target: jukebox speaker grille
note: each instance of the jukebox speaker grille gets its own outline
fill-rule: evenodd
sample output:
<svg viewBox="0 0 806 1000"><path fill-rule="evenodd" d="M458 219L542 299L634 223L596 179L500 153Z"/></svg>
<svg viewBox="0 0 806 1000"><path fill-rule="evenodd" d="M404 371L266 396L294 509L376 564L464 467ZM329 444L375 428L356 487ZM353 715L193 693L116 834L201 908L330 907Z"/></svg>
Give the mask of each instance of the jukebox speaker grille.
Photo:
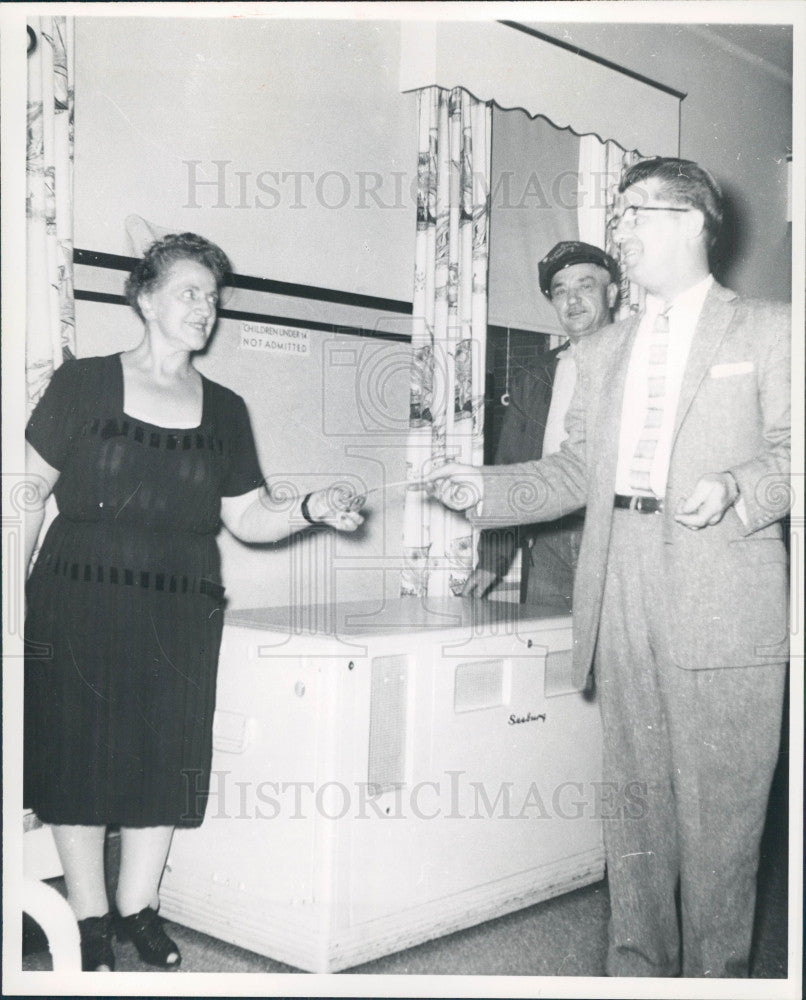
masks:
<svg viewBox="0 0 806 1000"><path fill-rule="evenodd" d="M454 712L459 713L504 705L507 700L505 663L504 659L488 659L458 664L455 671Z"/></svg>
<svg viewBox="0 0 806 1000"><path fill-rule="evenodd" d="M579 685L573 684L573 654L571 650L564 651L563 650L549 651L546 657L545 680L545 696L550 697L569 693L579 690Z"/></svg>
<svg viewBox="0 0 806 1000"><path fill-rule="evenodd" d="M405 781L406 729L408 687L408 657L404 655L391 655L373 658L371 666L371 689L369 731L368 782L373 793L378 794L402 785Z"/></svg>

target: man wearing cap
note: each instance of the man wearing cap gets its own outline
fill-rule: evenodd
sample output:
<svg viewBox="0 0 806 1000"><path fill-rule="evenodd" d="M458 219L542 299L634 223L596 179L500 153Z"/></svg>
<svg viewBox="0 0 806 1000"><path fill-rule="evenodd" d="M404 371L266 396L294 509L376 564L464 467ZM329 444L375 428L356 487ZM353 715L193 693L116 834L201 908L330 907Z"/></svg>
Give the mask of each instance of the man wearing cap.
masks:
<svg viewBox="0 0 806 1000"><path fill-rule="evenodd" d="M788 644L788 568L781 521L790 507L790 319L788 306L741 298L713 281L707 259L723 218L719 187L709 173L690 161L657 157L632 164L622 178L611 228L628 276L647 290L645 312L586 340L578 356L578 383L567 418L568 436L560 451L538 462L484 469L450 464L428 475L440 500L484 527L551 519L586 504L586 517L575 583L574 618L574 675L579 688L594 664L603 726L603 785L613 793L603 824L611 910L607 963L609 975L740 977L749 974L759 850L772 778L778 755ZM637 781L644 798L644 809L618 808L619 797Z"/></svg>
<svg viewBox="0 0 806 1000"><path fill-rule="evenodd" d="M575 345L611 321L611 312L618 296L618 266L614 259L599 248L579 241L561 241L538 264L540 289L553 305L567 340L564 344L537 357L532 367L524 367L514 380L495 455L496 466L533 460L558 451L565 434L564 421L576 382ZM521 600L531 604L553 605L571 611L574 573L585 515L577 511L557 520L508 529L491 529L480 532L477 565L464 587L463 596L485 596L505 575L519 546L522 552Z"/></svg>

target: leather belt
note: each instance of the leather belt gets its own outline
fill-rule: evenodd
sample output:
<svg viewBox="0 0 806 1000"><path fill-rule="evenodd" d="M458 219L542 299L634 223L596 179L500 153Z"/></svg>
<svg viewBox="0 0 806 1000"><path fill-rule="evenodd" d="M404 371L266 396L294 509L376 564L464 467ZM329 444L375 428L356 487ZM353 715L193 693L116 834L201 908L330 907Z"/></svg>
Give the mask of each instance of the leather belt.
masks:
<svg viewBox="0 0 806 1000"><path fill-rule="evenodd" d="M635 495L628 495L616 494L614 498L614 508L621 509L625 509L647 514L654 513L661 513L663 509L663 500L655 497Z"/></svg>

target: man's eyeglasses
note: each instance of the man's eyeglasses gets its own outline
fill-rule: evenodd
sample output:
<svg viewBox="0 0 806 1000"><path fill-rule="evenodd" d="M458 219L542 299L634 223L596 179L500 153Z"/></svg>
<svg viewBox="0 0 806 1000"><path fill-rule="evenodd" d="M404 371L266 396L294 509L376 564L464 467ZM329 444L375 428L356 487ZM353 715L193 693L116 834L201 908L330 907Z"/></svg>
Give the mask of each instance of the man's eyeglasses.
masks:
<svg viewBox="0 0 806 1000"><path fill-rule="evenodd" d="M670 212L690 212L692 207L665 206L644 206L628 205L621 214L615 214L607 221L607 230L610 235L623 223L625 227L631 229L636 227L639 212L657 212L661 211Z"/></svg>

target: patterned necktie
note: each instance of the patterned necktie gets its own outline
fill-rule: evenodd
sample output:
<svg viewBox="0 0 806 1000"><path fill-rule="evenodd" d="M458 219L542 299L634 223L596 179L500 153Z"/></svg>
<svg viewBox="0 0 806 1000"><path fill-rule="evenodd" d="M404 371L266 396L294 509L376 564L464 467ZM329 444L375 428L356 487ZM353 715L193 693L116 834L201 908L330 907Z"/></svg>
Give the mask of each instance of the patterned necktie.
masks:
<svg viewBox="0 0 806 1000"><path fill-rule="evenodd" d="M650 476L663 420L666 392L666 369L669 341L669 321L667 312L660 312L656 318L649 341L647 392L647 404L644 425L631 463L629 478L631 488L636 491L651 492Z"/></svg>

